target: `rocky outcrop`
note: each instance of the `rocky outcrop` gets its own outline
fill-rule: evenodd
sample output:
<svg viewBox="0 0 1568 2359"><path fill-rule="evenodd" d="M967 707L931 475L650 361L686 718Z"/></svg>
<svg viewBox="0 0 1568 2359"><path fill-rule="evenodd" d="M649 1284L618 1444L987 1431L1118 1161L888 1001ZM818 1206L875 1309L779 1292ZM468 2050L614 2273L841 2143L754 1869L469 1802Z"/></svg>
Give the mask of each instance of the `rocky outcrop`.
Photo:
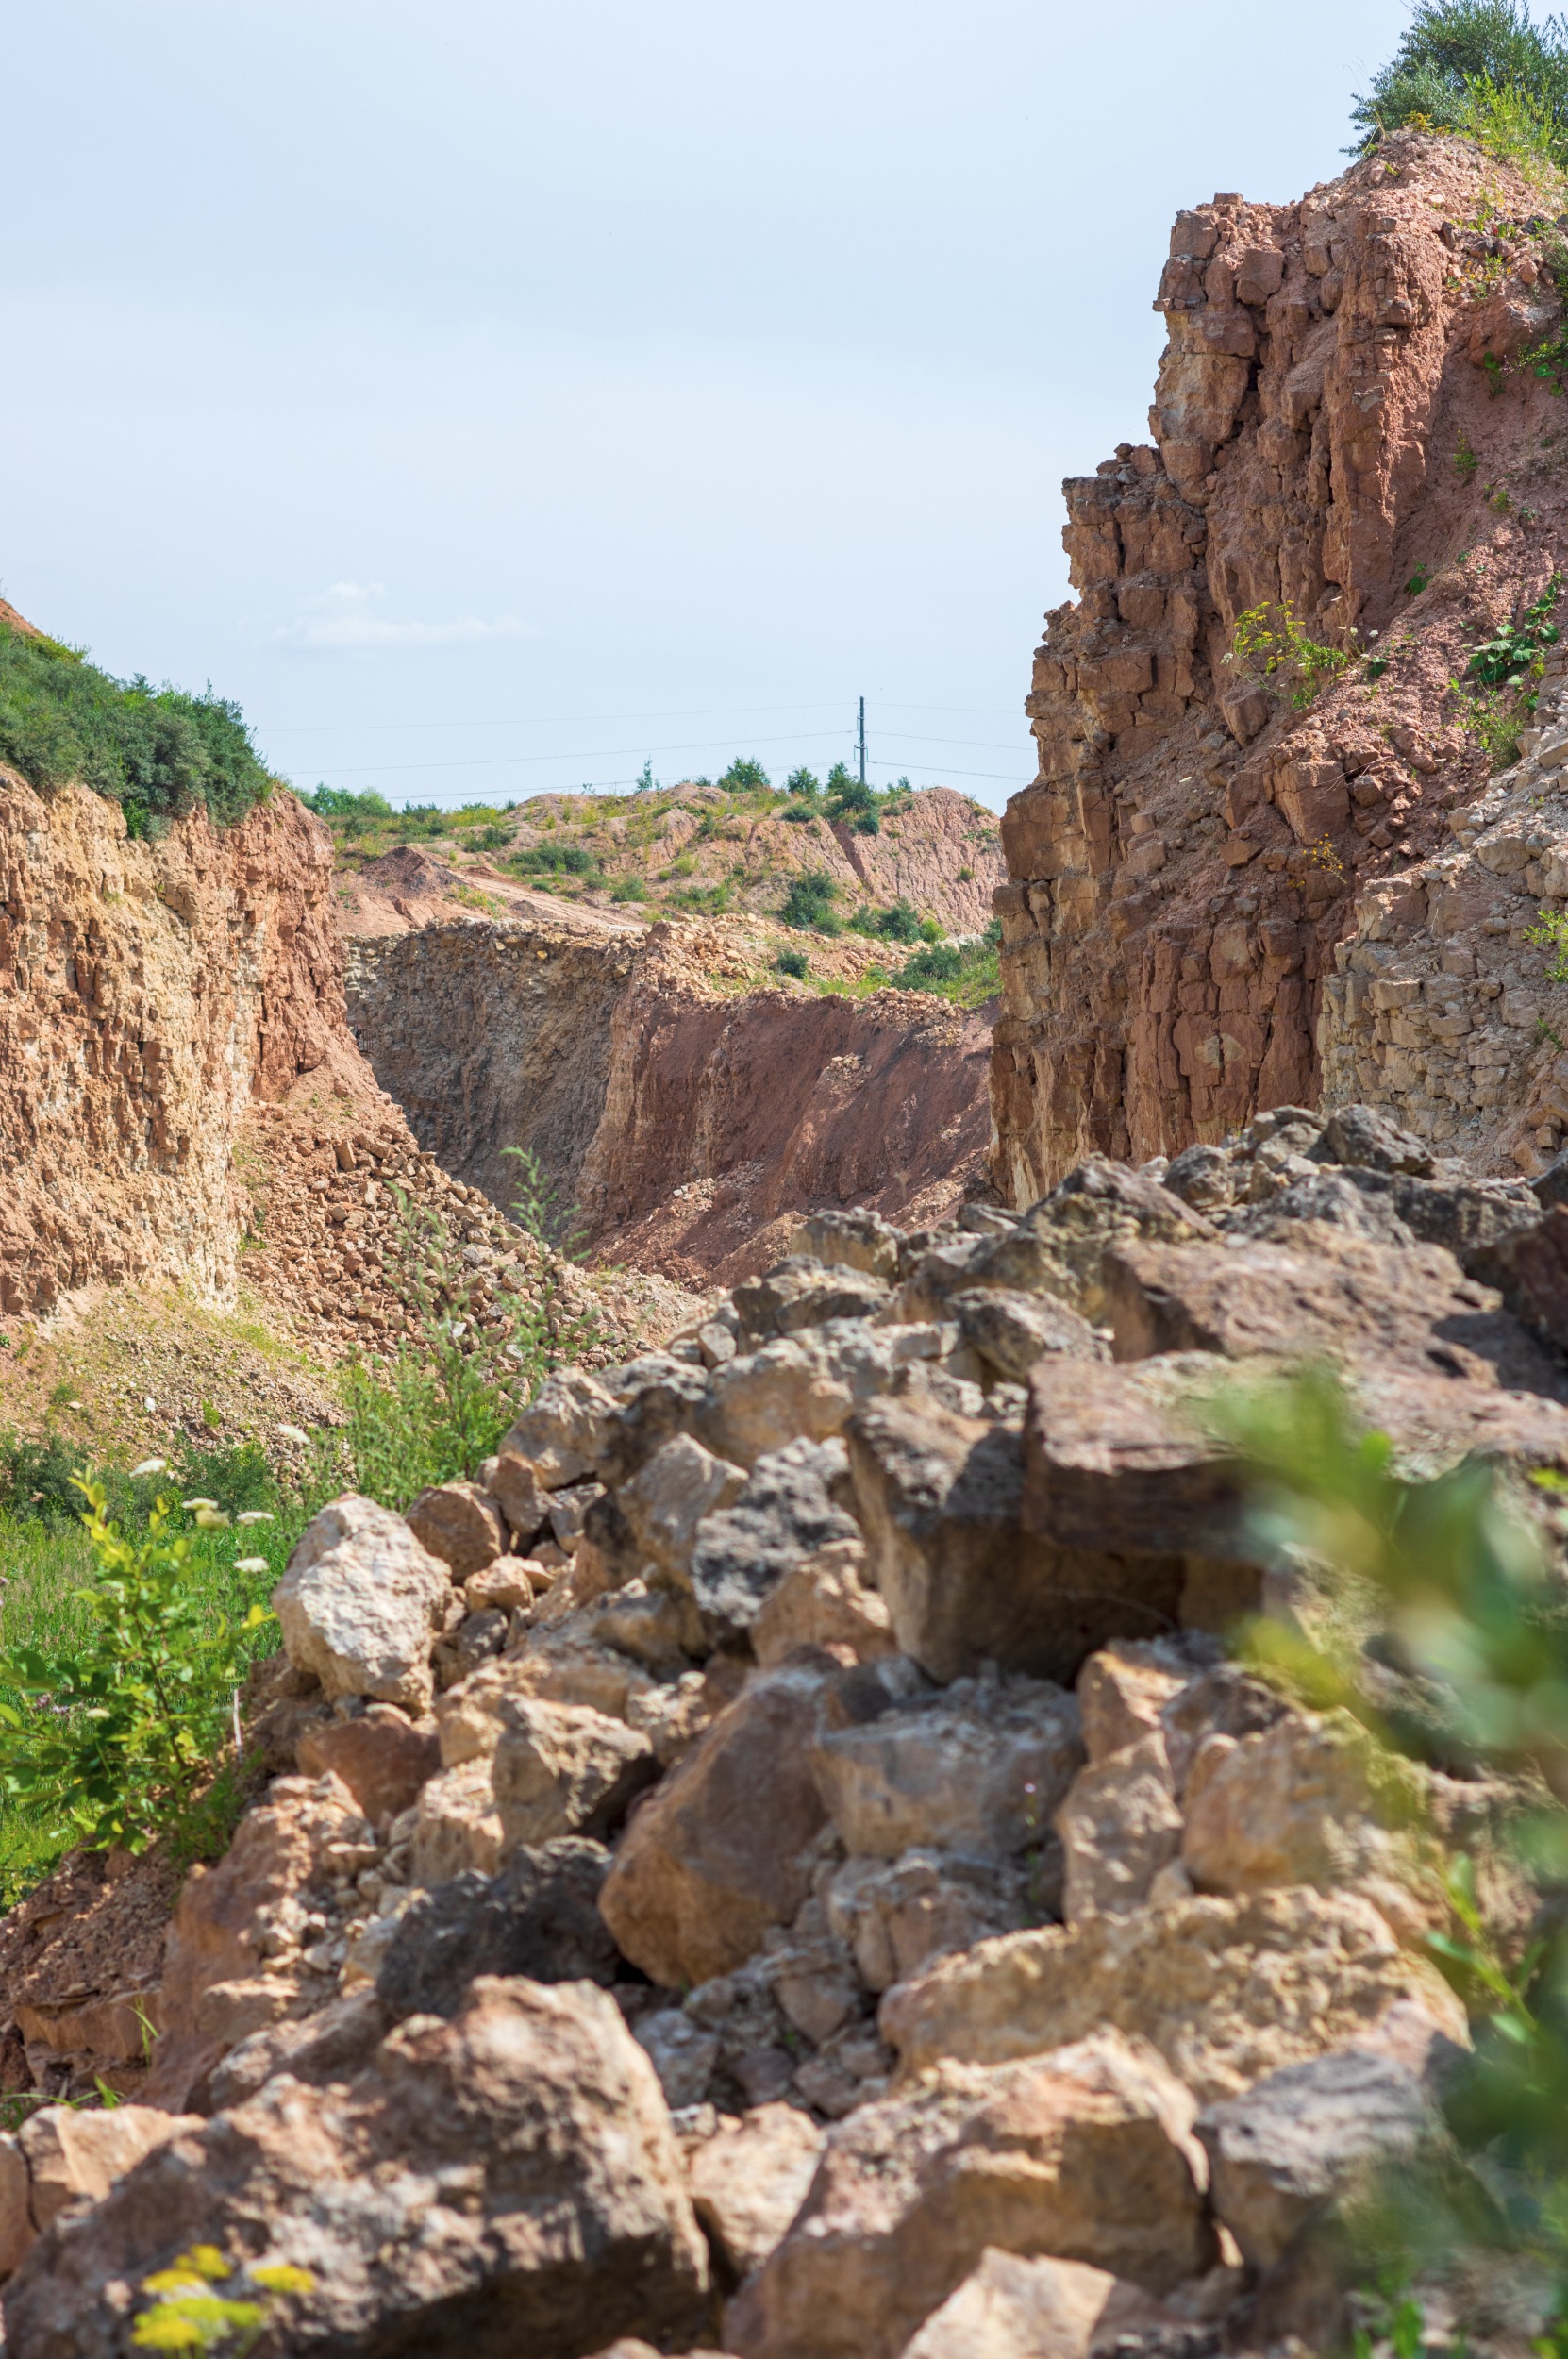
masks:
<svg viewBox="0 0 1568 2359"><path fill-rule="evenodd" d="M1524 776L1511 802L1482 795L1489 765L1476 711L1450 690L1474 651L1544 591L1568 531L1552 395L1531 371L1505 366L1559 317L1530 192L1467 142L1400 133L1338 180L1286 207L1223 196L1178 217L1157 302L1170 327L1150 418L1154 438L1065 486L1075 601L1051 614L1028 701L1041 771L1005 815L1004 989L993 1072L995 1180L1007 1200L1026 1204L1087 1150L1143 1157L1221 1137L1277 1103L1387 1099L1424 1138L1489 1168L1538 1130L1561 1131L1557 1049L1533 1029L1558 1010L1523 937L1538 895L1554 892L1552 819L1526 807L1559 774ZM1359 660L1312 694L1285 676L1258 679L1229 654L1243 611L1284 604L1311 641Z"/></svg>
<svg viewBox="0 0 1568 2359"><path fill-rule="evenodd" d="M868 1206L909 1224L942 1216L978 1175L987 1134L986 1071L989 1037L982 1018L914 992L807 997L779 989L725 995L709 981L701 929L660 924L638 943L535 927L465 924L349 944L347 997L354 1032L380 1080L443 1166L507 1206L519 1192L512 1146L534 1151L564 1204L576 1204L595 1253L698 1286L717 1277L728 1282L775 1260L796 1215L818 1207Z"/></svg>
<svg viewBox="0 0 1568 2359"><path fill-rule="evenodd" d="M225 829L198 815L175 822L156 843L128 840L119 806L81 787L43 797L8 770L0 780L0 1316L48 1311L63 1292L98 1279L178 1278L219 1298L232 1295L239 1228L231 1168L236 1137L252 1097L278 1098L306 1072L325 1082L363 1070L342 1016L342 955L330 915L331 846L325 829L285 793Z"/></svg>

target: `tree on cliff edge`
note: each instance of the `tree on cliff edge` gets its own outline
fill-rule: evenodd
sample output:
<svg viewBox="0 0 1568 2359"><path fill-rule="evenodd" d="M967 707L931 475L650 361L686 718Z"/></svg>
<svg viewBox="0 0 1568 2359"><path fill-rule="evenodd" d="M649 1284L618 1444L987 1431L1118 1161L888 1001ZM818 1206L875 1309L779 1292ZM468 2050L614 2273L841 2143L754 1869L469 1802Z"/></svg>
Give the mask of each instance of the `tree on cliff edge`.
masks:
<svg viewBox="0 0 1568 2359"><path fill-rule="evenodd" d="M1536 24L1523 0L1422 0L1393 58L1375 75L1369 94L1356 96L1352 118L1359 135L1351 153L1367 153L1386 132L1412 123L1437 130L1469 130L1476 89L1520 93L1548 117L1559 140L1568 144L1568 24L1555 13Z"/></svg>

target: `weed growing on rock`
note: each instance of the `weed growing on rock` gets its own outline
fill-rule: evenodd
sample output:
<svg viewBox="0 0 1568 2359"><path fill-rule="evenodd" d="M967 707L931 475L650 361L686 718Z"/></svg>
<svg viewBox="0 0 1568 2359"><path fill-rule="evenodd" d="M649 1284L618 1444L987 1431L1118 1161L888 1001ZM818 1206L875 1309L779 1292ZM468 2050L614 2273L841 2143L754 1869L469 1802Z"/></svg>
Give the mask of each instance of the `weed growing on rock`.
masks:
<svg viewBox="0 0 1568 2359"><path fill-rule="evenodd" d="M1453 463L1456 471L1462 480L1468 483L1473 479L1478 468L1478 457L1470 443L1466 432L1461 428L1459 443L1453 456Z"/></svg>
<svg viewBox="0 0 1568 2359"><path fill-rule="evenodd" d="M284 2264L251 2264L236 2271L214 2246L199 2245L179 2255L172 2267L144 2280L140 2290L154 2299L133 2322L130 2340L134 2349L157 2351L230 2351L235 2359L253 2350L283 2297L312 2292L316 2282L310 2271Z"/></svg>
<svg viewBox="0 0 1568 2359"><path fill-rule="evenodd" d="M1540 598L1526 610L1518 622L1509 625L1475 651L1466 669L1490 687L1503 686L1519 687L1530 677L1540 678L1543 649L1558 642L1560 631L1550 618L1560 594L1562 576L1555 571Z"/></svg>
<svg viewBox="0 0 1568 2359"><path fill-rule="evenodd" d="M1529 945L1552 949L1553 956L1545 970L1545 979L1552 983L1568 983L1568 913L1560 909L1543 907L1538 910L1538 923L1526 929L1525 939Z"/></svg>
<svg viewBox="0 0 1568 2359"><path fill-rule="evenodd" d="M1354 659L1344 651L1312 641L1297 623L1289 605L1266 603L1242 612L1236 623L1228 661L1244 668L1251 677L1268 683L1275 694L1285 694L1293 711L1309 707L1324 682L1345 669Z"/></svg>

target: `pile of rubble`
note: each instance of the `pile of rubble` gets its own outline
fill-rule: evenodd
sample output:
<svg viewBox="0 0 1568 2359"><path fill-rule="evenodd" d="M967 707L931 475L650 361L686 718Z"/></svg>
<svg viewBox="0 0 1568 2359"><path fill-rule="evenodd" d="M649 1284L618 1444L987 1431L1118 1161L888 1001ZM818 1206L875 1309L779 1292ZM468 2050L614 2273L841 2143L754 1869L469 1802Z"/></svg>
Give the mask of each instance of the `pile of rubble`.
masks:
<svg viewBox="0 0 1568 2359"><path fill-rule="evenodd" d="M285 1646L253 1696L254 1737L276 1773L222 1862L187 1879L140 2015L158 2029L134 2103L98 2116L48 2107L0 2148L6 2349L28 2359L125 2352L142 2280L193 2244L312 2272L269 2330L268 2351L584 2355L721 2348L751 2359L1085 2359L1092 2349L1190 2354L1334 2341L1345 2295L1321 2231L1326 2207L1366 2172L1442 2141L1435 2096L1467 2025L1422 1946L1443 1916L1442 1845L1484 1846L1511 1798L1495 1779L1407 1765L1396 1790L1356 1721L1294 1707L1228 1657L1223 1635L1243 1613L1309 1614L1305 1579L1263 1561L1225 1449L1194 1407L1236 1364L1335 1361L1416 1471L1483 1451L1516 1467L1568 1466L1568 1213L1517 1183L1471 1180L1365 1108L1321 1118L1285 1107L1233 1143L1138 1170L1092 1161L1023 1216L982 1207L913 1235L862 1212L808 1218L789 1257L652 1355L552 1377L475 1481L425 1493L405 1519L351 1496L315 1518L275 1595ZM100 2065L85 2017L50 2049L82 2082Z"/></svg>

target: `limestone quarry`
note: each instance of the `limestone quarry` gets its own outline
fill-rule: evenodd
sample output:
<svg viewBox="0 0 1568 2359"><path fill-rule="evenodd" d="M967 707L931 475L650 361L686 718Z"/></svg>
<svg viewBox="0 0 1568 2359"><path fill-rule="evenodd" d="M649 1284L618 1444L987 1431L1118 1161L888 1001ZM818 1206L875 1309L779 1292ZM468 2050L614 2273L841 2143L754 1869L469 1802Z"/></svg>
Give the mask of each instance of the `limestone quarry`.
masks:
<svg viewBox="0 0 1568 2359"><path fill-rule="evenodd" d="M233 1830L192 1865L172 1843L74 1849L0 1916L0 2304L14 2359L117 2359L148 2343L148 2301L192 2256L253 2314L258 2359L1293 2359L1350 2350L1374 2295L1345 2221L1401 2177L1512 2224L1522 2198L1507 2153L1461 2151L1446 2105L1484 2036L1479 1980L1448 1970L1476 1892L1505 1984L1561 1897L1510 1832L1550 1798L1535 1742L1448 1742L1429 1680L1360 1588L1261 1514L1227 1400L1310 1365L1385 1446L1358 1463L1416 1498L1488 1469L1514 1539L1560 1620L1568 1430L1568 999L1543 918L1568 902L1568 669L1541 636L1535 707L1505 745L1466 678L1475 649L1550 609L1568 527L1562 399L1519 360L1562 316L1530 188L1470 142L1407 131L1293 206L1221 196L1178 217L1158 298L1169 325L1150 432L1066 490L1075 601L1050 615L1028 698L1041 771L989 830L961 796L908 805L893 842L771 815L735 825L750 901L680 907L723 887L701 787L628 818L601 869L670 886L646 902L449 846L354 849L283 791L226 829L198 812L141 842L102 796L0 777L0 1283L8 1350L39 1349L150 1283L267 1320L323 1397L346 1357L382 1369L425 1332L400 1275L412 1216L438 1221L487 1334L542 1273L591 1328L469 1471L386 1500L348 1489L309 1513L272 1596L277 1639L232 1698ZM966 942L1001 915L1001 1000L976 1007L897 984L872 935L810 938L808 975L780 970L776 883L820 862L869 906L906 897ZM1490 2267L1432 2277L1431 2349L1545 2351L1554 2291L1497 2228ZM1307 694L1236 651L1241 619L1284 607L1333 659ZM578 1234L517 1222L521 1148ZM539 801L510 824L519 858L589 816ZM1298 1651L1348 1648L1356 1679L1311 1690Z"/></svg>

